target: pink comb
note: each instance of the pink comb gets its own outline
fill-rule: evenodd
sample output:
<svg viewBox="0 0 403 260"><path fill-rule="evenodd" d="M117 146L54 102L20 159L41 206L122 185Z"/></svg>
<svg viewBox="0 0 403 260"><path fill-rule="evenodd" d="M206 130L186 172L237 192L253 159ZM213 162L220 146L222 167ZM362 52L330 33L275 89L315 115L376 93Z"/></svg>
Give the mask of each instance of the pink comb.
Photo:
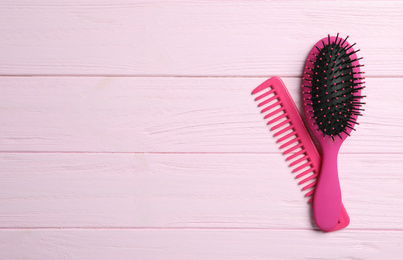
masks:
<svg viewBox="0 0 403 260"><path fill-rule="evenodd" d="M308 202L311 204L316 184L321 162L321 158L314 143L311 138L303 122L299 112L284 84L280 78L276 77L272 77L253 90L252 95L259 93L261 94L254 99L261 102L257 106L263 108L260 113L267 113L263 119L270 118L267 125L274 125L269 129L274 132L274 136L278 138L276 143L282 143L279 149L285 149L283 155L290 154L286 159L289 163L290 168L296 166L291 172L297 174L295 178L301 180L297 183L302 186L302 191L310 190L304 196L309 198ZM350 219L343 205L337 226L330 231L338 230L348 226Z"/></svg>

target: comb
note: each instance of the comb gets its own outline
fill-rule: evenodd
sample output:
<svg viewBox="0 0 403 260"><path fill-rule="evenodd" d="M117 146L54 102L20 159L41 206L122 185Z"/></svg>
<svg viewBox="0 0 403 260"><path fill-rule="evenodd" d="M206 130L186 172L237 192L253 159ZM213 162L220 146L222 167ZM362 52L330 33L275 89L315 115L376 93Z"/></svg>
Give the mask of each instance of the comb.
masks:
<svg viewBox="0 0 403 260"><path fill-rule="evenodd" d="M295 167L292 171L298 180L298 185L302 185L302 191L304 191L309 203L312 202L316 184L321 164L321 158L315 145L305 126L300 114L297 108L283 82L279 77L272 77L261 84L252 91L252 95L260 94L254 99L259 102L258 107L262 108L261 113L265 114L264 118L269 120L267 124L277 139L277 143L280 143L280 149L283 150L282 154L287 156L285 160L288 162L290 167ZM348 226L350 219L343 205L342 206L339 221L335 228L330 231L335 231Z"/></svg>

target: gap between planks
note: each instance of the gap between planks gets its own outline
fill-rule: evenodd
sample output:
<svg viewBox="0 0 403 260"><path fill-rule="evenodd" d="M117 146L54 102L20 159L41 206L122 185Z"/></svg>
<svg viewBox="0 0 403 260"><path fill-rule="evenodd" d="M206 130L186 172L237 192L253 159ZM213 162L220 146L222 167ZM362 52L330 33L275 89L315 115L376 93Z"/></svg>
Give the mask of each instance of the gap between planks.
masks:
<svg viewBox="0 0 403 260"><path fill-rule="evenodd" d="M317 228L313 229L305 228L280 228L252 227L98 227L85 226L81 227L0 227L0 231L11 230L99 230L134 230L132 231L141 230L165 230L169 231L176 230L212 230L210 231L219 230L223 231L228 230L251 231L321 231ZM347 227L348 231L369 232L403 232L403 229L396 229L374 228L351 228Z"/></svg>
<svg viewBox="0 0 403 260"><path fill-rule="evenodd" d="M295 79L302 78L303 75L297 76L290 76L268 75L249 75L251 76L245 75L172 75L168 74L166 75L162 74L152 75L141 74L137 75L123 74L105 74L101 75L93 74L12 74L6 75L8 74L2 75L0 73L0 78L3 77L54 77L69 77L73 78L88 77L103 78L101 77L120 78L180 78L246 78L244 79L251 78L266 78L268 79L275 76L282 78ZM369 75L364 78L403 78L403 76L395 75L388 76L378 75Z"/></svg>
<svg viewBox="0 0 403 260"><path fill-rule="evenodd" d="M124 152L120 152L98 151L100 152L94 151L0 151L0 154L131 154L136 155L141 154L139 155L154 154L179 154L200 155L205 154L209 155L230 154L228 155L235 154L233 155L240 154L238 155L247 154L267 155L282 154L281 150L279 148L279 152ZM375 155L398 155L403 154L402 152L390 152L386 153L370 152L343 152L343 154L355 154L353 155L359 154L364 155L368 154Z"/></svg>

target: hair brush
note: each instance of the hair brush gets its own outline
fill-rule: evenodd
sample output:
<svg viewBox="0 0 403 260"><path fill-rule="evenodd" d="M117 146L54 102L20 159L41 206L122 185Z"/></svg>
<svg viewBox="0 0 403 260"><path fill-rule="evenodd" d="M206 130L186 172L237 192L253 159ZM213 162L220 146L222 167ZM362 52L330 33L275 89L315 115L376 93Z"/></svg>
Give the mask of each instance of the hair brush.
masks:
<svg viewBox="0 0 403 260"><path fill-rule="evenodd" d="M305 65L302 87L304 111L308 126L322 148L322 163L314 196L313 207L315 221L318 227L325 231L330 231L337 225L342 207L340 187L337 168L337 156L341 145L354 128L363 105L361 91L364 78L360 69L364 65L360 65L357 55L358 50L354 51L353 46L347 42L348 35L345 39L340 38L338 33L334 38L329 35L316 43L310 52Z"/></svg>

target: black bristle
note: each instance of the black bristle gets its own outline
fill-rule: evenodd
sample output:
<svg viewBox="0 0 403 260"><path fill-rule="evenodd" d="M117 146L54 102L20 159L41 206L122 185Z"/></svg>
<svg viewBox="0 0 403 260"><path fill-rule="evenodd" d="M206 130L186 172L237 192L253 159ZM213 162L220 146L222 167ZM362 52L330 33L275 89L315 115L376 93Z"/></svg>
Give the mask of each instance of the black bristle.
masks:
<svg viewBox="0 0 403 260"><path fill-rule="evenodd" d="M344 44L349 37L348 35L344 40L343 43L340 44L340 46L341 48L343 44L344 46ZM340 40L340 42L341 42L341 41ZM344 47L343 46L343 48L344 48Z"/></svg>
<svg viewBox="0 0 403 260"><path fill-rule="evenodd" d="M341 137L342 132L348 135L347 128L353 129L353 125L358 124L351 116L360 115L361 106L364 102L359 102L364 96L354 94L363 88L362 86L364 77L360 77L363 72L354 72L352 68L361 67L364 65L353 65L353 62L357 62L363 58L351 57L360 50L353 51L353 47L355 43L353 45L343 46L348 38L348 35L344 40L337 35L334 42L330 42L330 35L328 35L328 45L322 40L323 48L316 46L318 53L317 58L312 61L310 60L313 65L312 73L305 73L309 78L310 86L303 86L307 88L303 93L310 96L305 99L312 101L313 114L312 118L323 134L329 136L334 140L334 137Z"/></svg>
<svg viewBox="0 0 403 260"><path fill-rule="evenodd" d="M347 51L351 48L357 44L355 43L349 46L349 47L344 50ZM349 56L353 53L349 53L347 55Z"/></svg>
<svg viewBox="0 0 403 260"><path fill-rule="evenodd" d="M337 43L337 39L338 39L339 34L338 32L335 39L335 43Z"/></svg>

